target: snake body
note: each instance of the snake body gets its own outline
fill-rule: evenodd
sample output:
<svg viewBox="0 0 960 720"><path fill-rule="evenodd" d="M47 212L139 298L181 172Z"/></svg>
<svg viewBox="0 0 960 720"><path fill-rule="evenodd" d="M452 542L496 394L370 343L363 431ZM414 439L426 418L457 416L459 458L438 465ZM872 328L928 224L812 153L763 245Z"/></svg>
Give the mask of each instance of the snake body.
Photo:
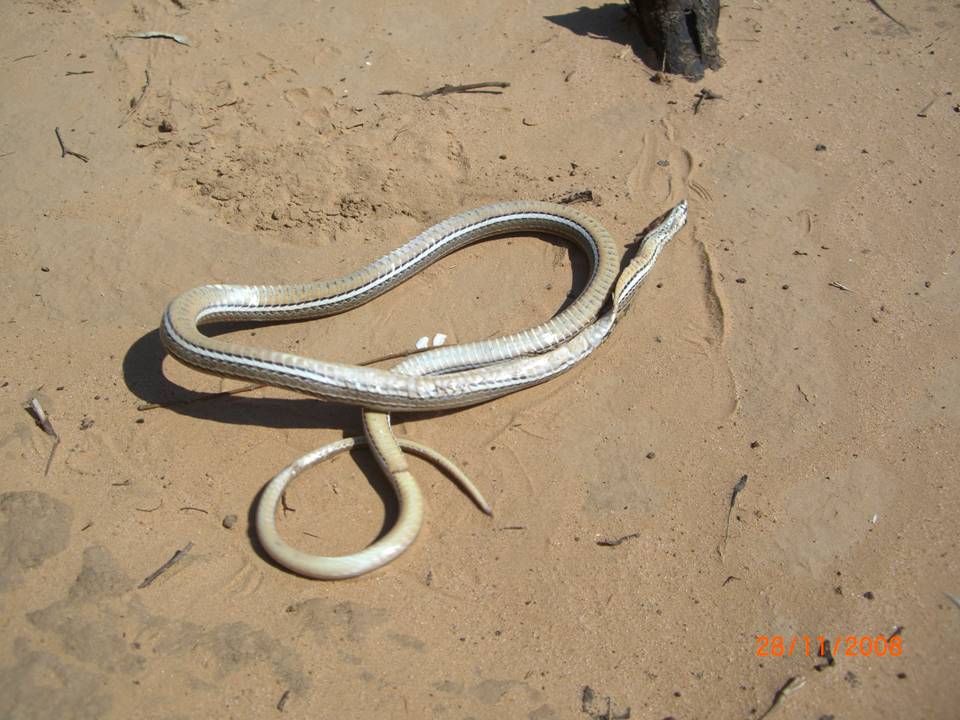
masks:
<svg viewBox="0 0 960 720"><path fill-rule="evenodd" d="M432 410L462 407L492 399L547 380L575 366L606 339L667 242L686 223L685 201L663 215L643 237L636 256L622 271L612 238L600 224L575 208L534 201L514 201L471 210L446 219L361 270L331 280L289 285L208 285L189 290L171 301L164 314L160 332L165 347L179 360L202 371L288 388L363 408L366 439L398 495L400 512L393 529L361 552L336 558L309 555L287 545L276 530L275 514L284 488L293 477L317 462L363 443L361 439L343 440L307 454L286 468L267 485L258 507L256 524L262 545L277 562L301 574L326 580L355 576L384 565L402 553L415 539L422 521L422 498L402 451L417 452L445 468L487 513L490 507L462 472L442 455L421 445L393 437L388 412L402 410ZM282 321L316 318L347 311L381 295L447 254L478 241L511 233L544 234L573 242L587 253L591 278L576 299L560 313L538 327L490 340L436 348L411 356L389 370L319 360L239 344L200 332L201 325L224 321Z"/></svg>

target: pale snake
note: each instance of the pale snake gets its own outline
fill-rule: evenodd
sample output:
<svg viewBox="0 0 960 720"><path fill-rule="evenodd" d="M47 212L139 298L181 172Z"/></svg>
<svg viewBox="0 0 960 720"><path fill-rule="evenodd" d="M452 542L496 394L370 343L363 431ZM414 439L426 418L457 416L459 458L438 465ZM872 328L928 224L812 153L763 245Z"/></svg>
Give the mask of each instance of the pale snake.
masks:
<svg viewBox="0 0 960 720"><path fill-rule="evenodd" d="M171 301L162 319L161 338L172 355L199 370L302 391L318 397L363 407L365 438L347 438L306 454L278 474L263 491L256 515L257 533L264 548L280 564L310 578L335 579L361 575L392 561L414 541L422 522L423 500L402 451L418 453L440 465L459 482L484 511L490 507L461 470L430 448L394 437L389 424L389 411L457 408L480 403L547 380L571 368L604 342L669 239L685 224L687 207L684 201L660 217L642 237L636 255L622 271L612 238L598 222L572 207L532 201L517 201L496 204L459 214L429 228L408 243L358 271L332 280L290 285L206 285L186 292ZM520 233L549 235L572 241L586 251L590 266L590 280L571 305L540 326L491 340L434 348L408 357L390 370L322 361L243 345L199 332L200 325L232 320L279 321L314 318L343 312L375 298L454 250L491 237ZM368 442L398 495L399 517L390 531L359 553L337 557L314 556L298 550L284 542L276 529L276 511L286 484L302 471L326 458Z"/></svg>

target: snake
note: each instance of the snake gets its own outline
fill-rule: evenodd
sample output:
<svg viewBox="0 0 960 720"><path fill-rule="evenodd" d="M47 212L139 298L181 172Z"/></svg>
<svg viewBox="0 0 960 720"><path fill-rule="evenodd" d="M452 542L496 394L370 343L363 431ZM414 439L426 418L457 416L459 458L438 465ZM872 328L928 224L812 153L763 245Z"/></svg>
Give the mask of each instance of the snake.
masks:
<svg viewBox="0 0 960 720"><path fill-rule="evenodd" d="M601 224L577 208L548 202L519 200L498 203L460 213L438 223L363 268L333 279L278 285L203 285L177 295L165 309L160 328L161 342L173 357L198 371L294 390L322 399L358 406L363 412L364 436L337 441L304 455L276 475L261 492L254 522L262 548L279 564L305 577L333 580L359 576L390 563L414 542L423 521L423 499L403 451L429 459L453 478L485 513L492 514L491 507L467 476L451 461L430 447L393 435L389 413L397 411L433 411L471 406L535 385L564 373L591 354L609 336L668 241L686 224L687 204L684 200L655 220L635 243L635 255L623 268L612 237ZM570 242L586 253L590 277L580 292L564 309L539 326L492 339L438 347L412 354L390 369L328 361L241 344L224 337L203 334L202 326L229 321L281 322L319 318L345 312L378 297L457 249L488 239L519 234L546 236ZM369 446L398 498L398 517L388 532L358 553L333 557L308 554L286 543L278 532L275 515L288 482L322 460L361 446Z"/></svg>

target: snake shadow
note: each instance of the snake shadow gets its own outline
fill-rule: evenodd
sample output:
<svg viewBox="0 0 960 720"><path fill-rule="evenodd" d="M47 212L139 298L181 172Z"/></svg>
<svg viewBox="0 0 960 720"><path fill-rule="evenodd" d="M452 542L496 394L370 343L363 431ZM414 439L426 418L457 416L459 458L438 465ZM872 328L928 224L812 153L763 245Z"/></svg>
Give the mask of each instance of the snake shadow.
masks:
<svg viewBox="0 0 960 720"><path fill-rule="evenodd" d="M225 396L194 391L171 382L163 373L163 361L167 353L160 340L159 330L151 330L133 343L123 358L122 367L124 381L129 391L145 403L161 405L149 412L170 412L229 425L254 425L282 429L342 429L344 438L363 434L360 410L356 407L309 398L257 398L238 395ZM390 483L369 453L359 450L350 453L357 467L378 497L384 508L384 519L373 541L380 539L395 524L399 514L398 501ZM264 484L248 509L248 537L252 547L261 559L286 572L291 572L273 560L262 547L256 535L254 519L259 500L269 478L264 478ZM256 327L254 323L223 323L204 328L213 335ZM278 460L278 471L288 462L294 458ZM303 508L300 512L313 512Z"/></svg>

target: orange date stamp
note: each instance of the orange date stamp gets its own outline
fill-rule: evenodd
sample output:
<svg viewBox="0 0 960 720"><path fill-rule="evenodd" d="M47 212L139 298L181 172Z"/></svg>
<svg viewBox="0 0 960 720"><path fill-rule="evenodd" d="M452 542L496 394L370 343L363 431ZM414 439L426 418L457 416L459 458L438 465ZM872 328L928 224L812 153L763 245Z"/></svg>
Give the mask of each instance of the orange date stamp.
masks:
<svg viewBox="0 0 960 720"><path fill-rule="evenodd" d="M898 633L888 637L883 635L861 635L849 634L830 637L821 635L812 636L806 635L756 635L756 652L757 657L791 657L795 655L810 657L852 656L900 657L903 652L903 638Z"/></svg>

